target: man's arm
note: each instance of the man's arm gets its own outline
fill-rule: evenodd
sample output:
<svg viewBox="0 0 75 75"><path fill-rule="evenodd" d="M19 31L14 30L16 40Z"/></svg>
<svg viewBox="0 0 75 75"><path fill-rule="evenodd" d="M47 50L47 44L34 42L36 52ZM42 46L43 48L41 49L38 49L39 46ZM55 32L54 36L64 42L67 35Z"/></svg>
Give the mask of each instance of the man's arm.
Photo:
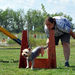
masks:
<svg viewBox="0 0 75 75"><path fill-rule="evenodd" d="M46 44L49 45L49 38L47 38Z"/></svg>
<svg viewBox="0 0 75 75"><path fill-rule="evenodd" d="M70 30L69 34L75 39L75 34L70 28Z"/></svg>

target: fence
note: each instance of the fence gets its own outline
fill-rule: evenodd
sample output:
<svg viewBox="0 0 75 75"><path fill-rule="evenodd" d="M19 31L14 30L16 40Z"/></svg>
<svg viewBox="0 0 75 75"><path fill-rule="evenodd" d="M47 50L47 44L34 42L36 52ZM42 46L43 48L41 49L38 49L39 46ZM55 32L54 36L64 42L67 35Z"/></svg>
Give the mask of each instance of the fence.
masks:
<svg viewBox="0 0 75 75"><path fill-rule="evenodd" d="M43 34L36 34L36 36L35 38L35 34L29 34L29 38L30 37L38 39L47 39L47 37L45 33L41 33ZM0 40L1 42L4 37L6 41L7 39L8 41L8 36L7 36L1 32L0 33ZM22 33L18 34L15 33L14 35L20 39L22 39ZM10 39L10 38L9 37L9 39Z"/></svg>
<svg viewBox="0 0 75 75"><path fill-rule="evenodd" d="M29 34L29 37L32 37L38 39L47 39L47 38L46 34Z"/></svg>

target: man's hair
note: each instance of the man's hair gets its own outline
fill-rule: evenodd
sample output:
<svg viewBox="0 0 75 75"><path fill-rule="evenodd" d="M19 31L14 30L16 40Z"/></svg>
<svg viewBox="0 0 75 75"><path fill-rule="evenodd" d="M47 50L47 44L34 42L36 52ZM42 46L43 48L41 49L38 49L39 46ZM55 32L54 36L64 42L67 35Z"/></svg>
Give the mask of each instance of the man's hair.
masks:
<svg viewBox="0 0 75 75"><path fill-rule="evenodd" d="M48 17L48 21L52 23L54 22L54 19L52 17Z"/></svg>
<svg viewBox="0 0 75 75"><path fill-rule="evenodd" d="M52 23L55 22L55 19L51 17L47 17L44 22L44 24L48 21Z"/></svg>

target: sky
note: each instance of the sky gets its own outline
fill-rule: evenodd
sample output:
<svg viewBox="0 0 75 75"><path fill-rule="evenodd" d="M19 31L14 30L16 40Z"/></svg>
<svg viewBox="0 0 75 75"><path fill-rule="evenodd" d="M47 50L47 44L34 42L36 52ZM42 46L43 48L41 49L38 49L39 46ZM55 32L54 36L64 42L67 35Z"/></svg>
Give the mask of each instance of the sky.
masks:
<svg viewBox="0 0 75 75"><path fill-rule="evenodd" d="M67 15L71 15L69 16L73 18L72 24L73 23L75 23L75 0L0 0L0 9L3 9L4 10L9 7L10 8L14 9L12 10L24 9L25 13L26 12L30 9L41 10L42 12L42 10L41 7L42 9L41 4L43 4L45 8L45 9L49 14L58 13L62 12Z"/></svg>

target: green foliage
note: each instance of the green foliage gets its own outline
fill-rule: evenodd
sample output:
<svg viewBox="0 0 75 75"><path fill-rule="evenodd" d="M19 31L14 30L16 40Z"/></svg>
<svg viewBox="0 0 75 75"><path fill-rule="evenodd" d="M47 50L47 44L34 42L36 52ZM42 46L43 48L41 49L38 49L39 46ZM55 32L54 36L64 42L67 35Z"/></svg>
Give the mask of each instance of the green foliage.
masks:
<svg viewBox="0 0 75 75"><path fill-rule="evenodd" d="M29 44L31 47L42 46L46 46L46 39L38 39L30 37L29 38Z"/></svg>
<svg viewBox="0 0 75 75"><path fill-rule="evenodd" d="M7 44L17 44L15 41L11 39L11 40L8 41Z"/></svg>
<svg viewBox="0 0 75 75"><path fill-rule="evenodd" d="M36 39L36 46L46 46L46 39Z"/></svg>
<svg viewBox="0 0 75 75"><path fill-rule="evenodd" d="M43 22L44 24L44 18L41 12L42 11L29 9L26 14L25 16L26 18L24 19L28 20L28 25L29 31L32 31L32 27L34 26L34 31L37 32L41 32L41 29L43 33L44 31L43 25L44 27ZM42 29L39 28L43 27L42 28Z"/></svg>
<svg viewBox="0 0 75 75"><path fill-rule="evenodd" d="M39 28L35 28L35 31L39 32L39 31L43 33L44 31L44 25L42 26L37 27Z"/></svg>
<svg viewBox="0 0 75 75"><path fill-rule="evenodd" d="M0 10L0 22L1 24L0 25L6 29L7 30L11 32L17 32L18 33L22 31L23 29L24 24L25 26L25 20L23 16L25 15L24 12L25 11L21 9L16 11L15 11L12 9L8 8L4 11Z"/></svg>
<svg viewBox="0 0 75 75"><path fill-rule="evenodd" d="M46 39L38 39L31 37L29 37L29 44L31 47L42 46L46 46ZM17 44L14 40L10 39L11 40L7 41L7 44Z"/></svg>
<svg viewBox="0 0 75 75"><path fill-rule="evenodd" d="M32 46L35 47L36 46L36 42L35 38L29 37L29 44L32 48Z"/></svg>
<svg viewBox="0 0 75 75"><path fill-rule="evenodd" d="M41 4L43 12L45 12L43 14L44 18L47 18L47 13L43 4Z"/></svg>

